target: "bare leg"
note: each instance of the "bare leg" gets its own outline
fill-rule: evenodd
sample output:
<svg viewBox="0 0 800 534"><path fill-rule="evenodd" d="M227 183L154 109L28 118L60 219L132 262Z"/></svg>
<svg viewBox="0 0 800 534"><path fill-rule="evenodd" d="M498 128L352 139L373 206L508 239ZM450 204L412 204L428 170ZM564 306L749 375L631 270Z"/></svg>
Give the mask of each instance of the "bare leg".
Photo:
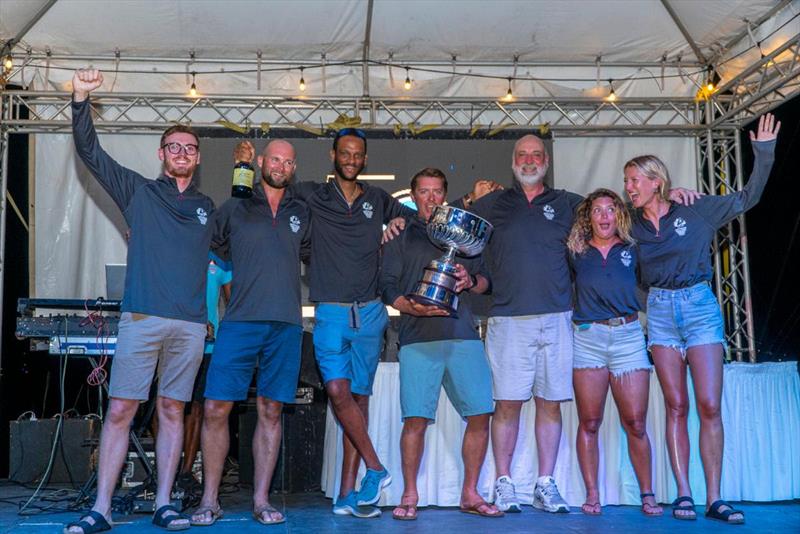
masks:
<svg viewBox="0 0 800 534"><path fill-rule="evenodd" d="M536 409L535 422L535 432L537 444L538 464L538 476L552 476L555 468L558 452L562 428L562 420L559 402L546 400L535 396Z"/></svg>
<svg viewBox="0 0 800 534"><path fill-rule="evenodd" d="M473 510L483 515L496 516L504 515L495 504L488 504L477 491L477 485L481 467L485 458L488 446L490 413L466 417L467 425L462 444L462 456L465 474L460 501L461 510Z"/></svg>
<svg viewBox="0 0 800 534"><path fill-rule="evenodd" d="M216 509L219 505L219 488L223 473L224 464L229 448L229 416L234 402L209 399L205 399L201 438L203 457L203 480L204 490L199 508ZM201 515L193 515L193 521L205 523L211 521L211 516L208 512Z"/></svg>
<svg viewBox="0 0 800 534"><path fill-rule="evenodd" d="M192 470L200 445L200 437L202 422L203 404L199 401L192 401L189 415L185 416L184 425L183 462L181 467L180 474L191 474Z"/></svg>
<svg viewBox="0 0 800 534"><path fill-rule="evenodd" d="M724 431L721 416L721 402L723 375L723 350L719 343L692 347L687 350L687 358L691 367L694 390L700 421L700 452L703 464L707 494L706 511L710 504L720 499L720 484L724 439ZM734 520L743 518L742 514L732 514L729 519ZM728 507L722 507L723 512Z"/></svg>
<svg viewBox="0 0 800 534"><path fill-rule="evenodd" d="M404 484L404 488L401 500L401 506L394 509L393 516L403 518L416 516L416 506L418 501L417 478L424 447L425 434L429 420L421 417L407 417L404 422L401 438L402 469ZM410 507L406 512L405 506Z"/></svg>
<svg viewBox="0 0 800 534"><path fill-rule="evenodd" d="M651 445L646 430L646 421L649 391L649 370L638 370L625 374L620 377L612 377L611 384L612 394L619 411L621 421L626 433L630 458L638 480L641 494L653 493L652 478ZM649 496L642 498L643 511L649 515L659 515L663 513L663 509L657 505L654 497Z"/></svg>
<svg viewBox="0 0 800 534"><path fill-rule="evenodd" d="M510 469L518 436L520 416L523 401L497 400L496 402L494 415L491 422L491 433L496 470L495 477L510 476Z"/></svg>
<svg viewBox="0 0 800 534"><path fill-rule="evenodd" d="M597 434L602 422L609 383L609 371L604 367L600 368L574 369L573 374L573 382L579 421L576 443L576 447L579 464L586 489L586 499L581 511L588 514L597 514L601 513L599 489L597 482L599 458Z"/></svg>
<svg viewBox="0 0 800 534"><path fill-rule="evenodd" d="M254 510L262 510L269 505L269 490L280 449L282 431L281 422L283 403L259 396L257 400L258 420L254 433L252 447L254 458ZM265 510L260 514L269 522L281 521L283 514L277 511L272 512Z"/></svg>
<svg viewBox="0 0 800 534"><path fill-rule="evenodd" d="M668 347L653 345L652 350L653 358L666 405L666 433L667 446L679 496L692 496L688 478L689 456L690 451L689 444L687 422L689 406L688 392L686 380L686 364L677 350ZM695 512L688 510L684 511L678 510L676 515L687 516L694 516Z"/></svg>
<svg viewBox="0 0 800 534"><path fill-rule="evenodd" d="M171 503L171 493L181 456L183 440L183 420L184 402L169 398L158 396L157 401L157 410L159 421L159 430L156 442L156 458L158 470L158 482L155 503L156 509ZM172 525L189 524L189 519L177 520ZM172 513L167 512L164 517L169 517Z"/></svg>
<svg viewBox="0 0 800 534"><path fill-rule="evenodd" d="M351 393L349 380L343 379L337 379L326 382L326 390L337 418L342 426L344 433L343 442L344 454L342 468L342 478L340 490L340 497L344 497L355 488L355 480L358 468L359 456L364 459L367 468L377 470L383 469L367 432L368 397Z"/></svg>
<svg viewBox="0 0 800 534"><path fill-rule="evenodd" d="M124 461L127 455L129 440L130 425L135 415L139 405L139 401L134 399L124 399L112 397L109 403L108 409L101 433L97 479L97 496L92 510L98 512L111 522L111 500ZM78 527L72 527L69 532L81 533L83 531Z"/></svg>

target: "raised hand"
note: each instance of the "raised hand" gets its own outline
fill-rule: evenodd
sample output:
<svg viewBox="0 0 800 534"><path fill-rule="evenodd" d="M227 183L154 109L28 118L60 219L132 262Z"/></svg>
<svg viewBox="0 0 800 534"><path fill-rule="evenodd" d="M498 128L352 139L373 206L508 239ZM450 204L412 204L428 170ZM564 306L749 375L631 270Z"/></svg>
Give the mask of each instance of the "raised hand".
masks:
<svg viewBox="0 0 800 534"><path fill-rule="evenodd" d="M90 92L101 86L103 82L103 77L100 71L96 69L78 69L74 74L72 79L73 95L73 99L77 102L85 101Z"/></svg>
<svg viewBox="0 0 800 534"><path fill-rule="evenodd" d="M253 145L250 141L244 140L237 144L234 149L233 156L235 162L245 162L252 163L255 157L255 149Z"/></svg>
<svg viewBox="0 0 800 534"><path fill-rule="evenodd" d="M758 126L755 132L751 131L749 132L750 140L754 142L766 142L776 139L781 126L780 121L775 122L774 114L768 113L759 118Z"/></svg>

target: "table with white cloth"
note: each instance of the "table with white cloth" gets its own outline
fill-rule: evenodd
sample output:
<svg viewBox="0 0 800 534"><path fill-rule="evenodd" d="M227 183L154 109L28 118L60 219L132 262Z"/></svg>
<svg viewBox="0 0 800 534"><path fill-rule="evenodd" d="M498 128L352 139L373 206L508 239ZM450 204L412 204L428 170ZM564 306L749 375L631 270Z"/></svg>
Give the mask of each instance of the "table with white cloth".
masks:
<svg viewBox="0 0 800 534"><path fill-rule="evenodd" d="M800 380L796 361L757 364L733 363L724 366L722 413L725 431L725 442L722 477L722 497L729 500L771 501L800 498ZM428 426L418 481L419 505L455 506L459 504L463 474L461 443L465 425L442 390L435 423ZM399 504L403 489L400 446L402 425L399 396L399 363L379 364L369 407L369 433L378 455L393 477L393 482L385 491L378 505ZM601 504L640 504L639 489L628 455L626 438L614 403L609 392L599 436L599 483ZM665 438L665 408L657 378L651 374L647 429L652 445L653 489L659 502L668 502L676 498L676 486L671 472ZM585 491L577 460L575 446L578 420L575 402L566 402L561 405L563 425L559 454L554 476L562 495L572 507L584 503ZM522 410L519 437L511 470L517 493L523 503L530 504L537 475L537 458L533 425L535 407L533 402L526 402ZM326 424L324 457L321 484L326 496L332 498L338 494L341 474L342 448L342 431L329 406ZM705 489L698 444L699 422L690 383L689 387L691 403L688 426L691 446L690 480L695 502L705 502ZM477 487L485 498L493 500L494 463L490 445ZM365 471L362 461L359 480Z"/></svg>

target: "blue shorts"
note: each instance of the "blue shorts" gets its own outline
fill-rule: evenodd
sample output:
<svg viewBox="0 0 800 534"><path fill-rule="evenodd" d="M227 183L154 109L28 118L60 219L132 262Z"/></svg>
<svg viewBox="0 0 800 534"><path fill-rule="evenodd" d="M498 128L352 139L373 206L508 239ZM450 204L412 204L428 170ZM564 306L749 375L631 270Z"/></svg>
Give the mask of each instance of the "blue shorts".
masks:
<svg viewBox="0 0 800 534"><path fill-rule="evenodd" d="M371 395L373 383L383 344L384 334L388 321L388 315L382 302L375 300L370 302L356 305L343 303L319 303L316 307L313 337L316 358L325 383L335 379L346 379L350 381L351 391L356 394Z"/></svg>
<svg viewBox="0 0 800 534"><path fill-rule="evenodd" d="M253 370L257 367L257 395L281 402L288 403L294 401L299 376L302 338L302 329L300 325L274 321L223 321L220 326L206 380L205 398L226 401L246 400L252 378Z"/></svg>
<svg viewBox="0 0 800 534"><path fill-rule="evenodd" d="M673 348L681 353L682 357L686 357L686 349L695 346L721 343L725 347L724 325L718 302L708 283L703 282L690 287L674 290L650 288L647 300L647 317L648 349L655 345Z"/></svg>
<svg viewBox="0 0 800 534"><path fill-rule="evenodd" d="M403 346L399 351L401 412L403 418L418 417L434 420L442 386L455 409L463 417L493 413L494 409L491 372L482 341L477 340L444 340L439 341L415 343Z"/></svg>

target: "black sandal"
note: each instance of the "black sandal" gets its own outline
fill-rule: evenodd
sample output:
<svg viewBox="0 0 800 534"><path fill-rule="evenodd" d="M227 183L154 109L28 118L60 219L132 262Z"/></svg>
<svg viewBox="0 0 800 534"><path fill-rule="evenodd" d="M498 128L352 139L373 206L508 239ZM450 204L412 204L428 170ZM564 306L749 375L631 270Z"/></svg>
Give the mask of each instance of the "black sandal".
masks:
<svg viewBox="0 0 800 534"><path fill-rule="evenodd" d="M81 517L79 521L70 523L61 531L65 534L71 534L68 529L75 527L82 529L83 534L92 534L109 530L111 530L112 527L103 515L96 511L91 511ZM94 523L90 523L84 519L89 518L94 519Z"/></svg>
<svg viewBox="0 0 800 534"><path fill-rule="evenodd" d="M730 504L721 499L712 503L704 515L708 518L730 524L744 524L744 512L733 508ZM729 519L732 514L741 514L741 519ZM728 509L720 511L722 506L727 506Z"/></svg>
<svg viewBox="0 0 800 534"><path fill-rule="evenodd" d="M176 507L170 504L160 507L154 514L152 521L153 524L169 531L185 530L191 528L191 518L188 516L179 512ZM176 521L184 520L187 522L176 524ZM170 515L165 515L170 511L175 513Z"/></svg>
<svg viewBox="0 0 800 534"><path fill-rule="evenodd" d="M675 519L682 520L690 520L692 521L697 519L697 515L695 509L695 504L691 496L678 496L672 504L672 514ZM675 512L679 511L690 511L693 513L689 515L680 515ZM684 504L688 502L688 505Z"/></svg>

